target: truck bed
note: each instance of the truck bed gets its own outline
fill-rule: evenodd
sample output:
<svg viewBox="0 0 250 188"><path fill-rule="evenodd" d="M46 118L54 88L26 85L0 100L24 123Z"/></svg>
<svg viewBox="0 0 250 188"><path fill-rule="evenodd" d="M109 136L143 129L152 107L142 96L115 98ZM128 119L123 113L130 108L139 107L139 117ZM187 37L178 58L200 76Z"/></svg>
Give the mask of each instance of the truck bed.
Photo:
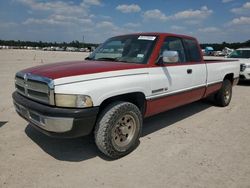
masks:
<svg viewBox="0 0 250 188"><path fill-rule="evenodd" d="M237 59L229 58L221 57L207 56L203 56L204 61L208 63L215 62L226 62L239 61Z"/></svg>

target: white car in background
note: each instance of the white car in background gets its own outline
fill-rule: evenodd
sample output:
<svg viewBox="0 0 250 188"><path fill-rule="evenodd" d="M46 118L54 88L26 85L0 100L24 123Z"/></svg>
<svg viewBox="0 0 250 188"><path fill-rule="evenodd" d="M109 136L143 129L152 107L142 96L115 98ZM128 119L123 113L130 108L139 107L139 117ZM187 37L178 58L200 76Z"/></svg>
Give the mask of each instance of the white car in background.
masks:
<svg viewBox="0 0 250 188"><path fill-rule="evenodd" d="M229 58L237 58L240 62L240 79L243 80L250 80L250 48L240 48L236 50L231 53L228 57Z"/></svg>

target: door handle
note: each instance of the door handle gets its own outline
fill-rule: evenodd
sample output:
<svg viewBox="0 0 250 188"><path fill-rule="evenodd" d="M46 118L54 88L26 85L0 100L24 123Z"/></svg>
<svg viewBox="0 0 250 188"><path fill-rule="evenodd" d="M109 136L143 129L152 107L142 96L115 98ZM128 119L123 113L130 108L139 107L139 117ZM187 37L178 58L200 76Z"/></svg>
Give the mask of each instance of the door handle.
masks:
<svg viewBox="0 0 250 188"><path fill-rule="evenodd" d="M192 69L187 69L187 73L190 74L192 74Z"/></svg>

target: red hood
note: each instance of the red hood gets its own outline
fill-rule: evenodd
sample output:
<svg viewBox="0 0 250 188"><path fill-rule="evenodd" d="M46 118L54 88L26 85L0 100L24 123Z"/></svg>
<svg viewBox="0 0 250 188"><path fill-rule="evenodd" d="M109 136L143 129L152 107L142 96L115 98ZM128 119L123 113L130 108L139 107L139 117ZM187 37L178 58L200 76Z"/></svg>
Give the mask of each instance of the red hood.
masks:
<svg viewBox="0 0 250 188"><path fill-rule="evenodd" d="M88 74L104 72L129 69L142 68L146 67L146 65L138 64L133 64L117 62L99 61L75 61L73 62L65 62L50 64L29 68L22 71L23 72L29 73L49 78L54 79L71 76L81 75Z"/></svg>

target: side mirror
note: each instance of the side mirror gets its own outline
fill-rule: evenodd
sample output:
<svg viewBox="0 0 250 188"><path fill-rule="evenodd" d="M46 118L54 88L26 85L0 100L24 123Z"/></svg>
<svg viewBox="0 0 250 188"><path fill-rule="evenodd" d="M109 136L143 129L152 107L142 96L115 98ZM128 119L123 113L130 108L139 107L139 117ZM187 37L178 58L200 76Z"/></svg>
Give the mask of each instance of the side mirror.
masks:
<svg viewBox="0 0 250 188"><path fill-rule="evenodd" d="M163 54L162 57L163 63L175 63L179 61L179 56L177 51L169 51L165 50L164 52L163 50Z"/></svg>

